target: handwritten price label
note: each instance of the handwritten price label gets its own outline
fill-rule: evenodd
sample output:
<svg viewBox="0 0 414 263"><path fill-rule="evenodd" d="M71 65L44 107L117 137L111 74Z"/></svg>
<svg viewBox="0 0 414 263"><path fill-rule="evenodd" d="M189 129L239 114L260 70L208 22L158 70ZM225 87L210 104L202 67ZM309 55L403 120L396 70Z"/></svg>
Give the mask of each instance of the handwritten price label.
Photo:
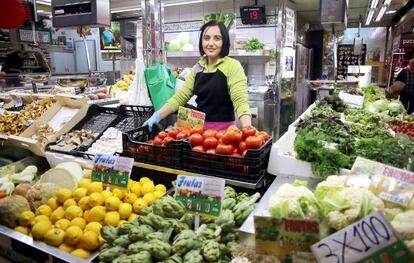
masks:
<svg viewBox="0 0 414 263"><path fill-rule="evenodd" d="M384 215L378 212L374 212L363 219L341 230L313 245L311 248L319 263L340 263L363 262L371 263L390 262L395 262L404 263L413 262L413 257L401 241L398 240Z"/></svg>
<svg viewBox="0 0 414 263"><path fill-rule="evenodd" d="M100 154L96 154L94 161L94 167L92 173L92 181L97 181L102 183L108 185L125 188L128 186L128 181L131 173L134 160L135 159L131 158L116 156Z"/></svg>

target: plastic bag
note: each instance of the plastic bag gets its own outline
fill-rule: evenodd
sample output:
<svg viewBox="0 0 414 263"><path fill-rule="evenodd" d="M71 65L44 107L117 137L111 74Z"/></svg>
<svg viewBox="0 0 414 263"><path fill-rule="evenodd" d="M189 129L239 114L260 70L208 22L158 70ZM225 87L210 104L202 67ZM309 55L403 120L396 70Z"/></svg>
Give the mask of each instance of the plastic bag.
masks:
<svg viewBox="0 0 414 263"><path fill-rule="evenodd" d="M176 78L174 74L164 64L158 63L151 67L146 68L144 73L145 75L145 81L147 85L151 98L153 104L156 111L160 109L175 93L175 84Z"/></svg>
<svg viewBox="0 0 414 263"><path fill-rule="evenodd" d="M137 58L135 62L136 64L136 71L134 79L129 88L129 94L128 104L131 105L152 106L152 103L150 98L145 80L144 74L145 66L142 53L141 50L137 49Z"/></svg>

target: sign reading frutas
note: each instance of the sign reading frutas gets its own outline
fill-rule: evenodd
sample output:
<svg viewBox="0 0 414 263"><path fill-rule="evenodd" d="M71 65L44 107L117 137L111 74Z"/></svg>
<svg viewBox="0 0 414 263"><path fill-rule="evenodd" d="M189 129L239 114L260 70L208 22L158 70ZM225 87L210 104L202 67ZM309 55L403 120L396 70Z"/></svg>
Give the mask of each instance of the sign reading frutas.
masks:
<svg viewBox="0 0 414 263"><path fill-rule="evenodd" d="M378 212L374 212L361 220L325 238L311 247L312 250L319 263L349 263L353 262L370 263L396 262L401 263L413 262L414 258L405 246L404 243L397 239L390 225L383 214Z"/></svg>
<svg viewBox="0 0 414 263"><path fill-rule="evenodd" d="M193 127L198 126L204 127L205 115L205 113L183 107L180 106L178 112L177 123L178 127L190 129Z"/></svg>
<svg viewBox="0 0 414 263"><path fill-rule="evenodd" d="M260 254L275 255L281 258L291 256L291 252L309 252L311 245L319 241L319 222L313 220L291 219L283 219L274 217L258 216L254 216L256 247L256 253Z"/></svg>
<svg viewBox="0 0 414 263"><path fill-rule="evenodd" d="M187 211L201 215L213 217L218 217L220 214L224 193L225 179L197 177L193 176L177 175L176 192L176 199L182 202L186 206Z"/></svg>
<svg viewBox="0 0 414 263"><path fill-rule="evenodd" d="M100 154L96 154L94 161L94 167L92 173L92 181L96 181L101 182L108 185L125 188L127 187L133 164L134 159L130 158L117 156Z"/></svg>

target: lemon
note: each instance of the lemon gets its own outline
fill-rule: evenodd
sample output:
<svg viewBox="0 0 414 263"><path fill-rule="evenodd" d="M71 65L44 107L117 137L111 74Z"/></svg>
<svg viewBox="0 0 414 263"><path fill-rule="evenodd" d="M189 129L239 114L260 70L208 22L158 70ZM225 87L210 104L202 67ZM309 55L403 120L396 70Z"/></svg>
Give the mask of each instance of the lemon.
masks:
<svg viewBox="0 0 414 263"><path fill-rule="evenodd" d="M86 188L87 189L89 185L90 183L91 185L91 179L87 178L84 178L80 180L78 184L78 187Z"/></svg>
<svg viewBox="0 0 414 263"><path fill-rule="evenodd" d="M118 210L121 204L121 202L119 198L115 196L110 196L112 197L108 197L105 202L105 206L108 211L114 211Z"/></svg>
<svg viewBox="0 0 414 263"><path fill-rule="evenodd" d="M79 243L80 247L85 249L91 251L95 250L100 246L99 235L93 231L86 231L82 236Z"/></svg>
<svg viewBox="0 0 414 263"><path fill-rule="evenodd" d="M103 187L102 182L92 182L87 186L88 192L89 195L93 193L99 193L103 191Z"/></svg>
<svg viewBox="0 0 414 263"><path fill-rule="evenodd" d="M73 196L74 200L78 202L79 200L87 195L88 190L86 188L82 187L78 188L73 191Z"/></svg>
<svg viewBox="0 0 414 263"><path fill-rule="evenodd" d="M133 207L133 211L136 213L138 213L143 209L147 207L148 207L148 203L142 198L139 198L134 202Z"/></svg>
<svg viewBox="0 0 414 263"><path fill-rule="evenodd" d="M164 193L166 193L167 190L165 185L161 184L157 184L155 187L155 191L160 191Z"/></svg>
<svg viewBox="0 0 414 263"><path fill-rule="evenodd" d="M83 230L85 228L86 224L86 222L84 218L80 217L77 217L73 219L70 224L72 226L74 225L79 227Z"/></svg>
<svg viewBox="0 0 414 263"><path fill-rule="evenodd" d="M46 233L44 237L44 242L50 245L57 247L61 245L63 241L65 235L64 231L58 228L53 228L55 229L51 229L47 232Z"/></svg>
<svg viewBox="0 0 414 263"><path fill-rule="evenodd" d="M129 215L130 216L132 212L132 205L129 203L122 203L119 208L118 212L119 214L121 219L128 219Z"/></svg>
<svg viewBox="0 0 414 263"><path fill-rule="evenodd" d="M127 222L126 220L120 220L117 226L118 227L119 227L123 224Z"/></svg>
<svg viewBox="0 0 414 263"><path fill-rule="evenodd" d="M104 204L105 200L104 196L101 193L95 192L89 196L89 200L88 205L91 207L99 206Z"/></svg>
<svg viewBox="0 0 414 263"><path fill-rule="evenodd" d="M118 197L119 199L123 199L125 195L125 192L124 191L117 188L116 188L112 190L113 195Z"/></svg>
<svg viewBox="0 0 414 263"><path fill-rule="evenodd" d="M150 182L146 182L143 184L141 189L142 195L146 195L145 194L154 192L155 187L153 182L151 180Z"/></svg>
<svg viewBox="0 0 414 263"><path fill-rule="evenodd" d="M69 253L71 253L75 248L71 246L64 243L62 243L58 248L63 251Z"/></svg>
<svg viewBox="0 0 414 263"><path fill-rule="evenodd" d="M49 217L50 217L51 213L52 213L52 209L47 205L43 205L39 206L36 210L36 215L45 215Z"/></svg>
<svg viewBox="0 0 414 263"><path fill-rule="evenodd" d="M30 226L32 221L34 220L35 216L35 214L31 211L23 211L19 216L18 221L19 225L24 226Z"/></svg>
<svg viewBox="0 0 414 263"><path fill-rule="evenodd" d="M77 201L76 203L75 199L71 198L69 199L68 199L64 202L63 207L65 211L68 207L69 207L73 205L77 206Z"/></svg>
<svg viewBox="0 0 414 263"><path fill-rule="evenodd" d="M68 198L69 200L72 196L72 191L66 188L61 188L63 189L59 189L56 195L57 199L57 201L61 203L62 205Z"/></svg>
<svg viewBox="0 0 414 263"><path fill-rule="evenodd" d="M156 197L154 194L155 193L149 193L145 194L143 198L147 203L149 205L151 205L154 201L155 203Z"/></svg>
<svg viewBox="0 0 414 263"><path fill-rule="evenodd" d="M46 204L53 210L55 210L59 205L58 200L57 202L57 198L53 197L51 198L49 198Z"/></svg>
<svg viewBox="0 0 414 263"><path fill-rule="evenodd" d="M64 218L65 214L65 211L62 206L60 206L55 210L53 211L50 217L51 222L54 224L59 220L63 218Z"/></svg>
<svg viewBox="0 0 414 263"><path fill-rule="evenodd" d="M142 185L147 182L152 182L151 179L150 179L147 177L142 177L141 179L140 177L139 183Z"/></svg>
<svg viewBox="0 0 414 263"><path fill-rule="evenodd" d="M85 228L85 231L92 231L98 234L99 236L100 232L100 229L101 231L102 225L98 222L91 222L87 224Z"/></svg>
<svg viewBox="0 0 414 263"><path fill-rule="evenodd" d="M88 222L90 221L88 221L90 209L87 210L86 209L83 213L83 218Z"/></svg>
<svg viewBox="0 0 414 263"><path fill-rule="evenodd" d="M70 245L76 245L80 240L83 234L83 233L82 229L78 226L70 226L70 227L66 229L64 240L64 243Z"/></svg>
<svg viewBox="0 0 414 263"><path fill-rule="evenodd" d="M132 212L130 216L129 216L127 221L130 222L135 220L138 216L137 214L133 213Z"/></svg>
<svg viewBox="0 0 414 263"><path fill-rule="evenodd" d="M166 193L158 190L155 190L157 191L153 191L155 192L153 193L156 199L158 199L164 195Z"/></svg>
<svg viewBox="0 0 414 263"><path fill-rule="evenodd" d="M32 231L31 233L33 238L36 240L43 240L44 236L49 230L53 228L53 227L50 221L42 220L41 220L33 226Z"/></svg>
<svg viewBox="0 0 414 263"><path fill-rule="evenodd" d="M68 220L72 220L77 217L82 217L83 213L82 209L78 206L73 205L69 207L68 207L65 212L65 216Z"/></svg>
<svg viewBox="0 0 414 263"><path fill-rule="evenodd" d="M88 259L89 258L91 254L90 252L86 250L81 248L78 248L74 250L70 253L73 255L84 259Z"/></svg>
<svg viewBox="0 0 414 263"><path fill-rule="evenodd" d="M130 191L131 191L131 189L137 182L131 179L128 181L128 183L127 190Z"/></svg>
<svg viewBox="0 0 414 263"><path fill-rule="evenodd" d="M18 232L23 233L21 234L29 235L30 233L30 228L29 228L25 226L16 226L14 229Z"/></svg>
<svg viewBox="0 0 414 263"><path fill-rule="evenodd" d="M46 215L37 215L39 216L35 216L34 220L31 223L32 227L33 226L37 223L41 221L45 221L50 222L49 216L48 218Z"/></svg>
<svg viewBox="0 0 414 263"><path fill-rule="evenodd" d="M55 227L56 227L65 231L66 231L68 227L70 227L71 222L67 219L65 218L63 218L59 220L55 223Z"/></svg>
<svg viewBox="0 0 414 263"><path fill-rule="evenodd" d="M110 225L116 227L118 226L120 219L120 214L116 211L109 211L111 212L107 212L105 215L104 221L105 225Z"/></svg>
<svg viewBox="0 0 414 263"><path fill-rule="evenodd" d="M101 192L102 196L104 196L105 200L110 197L112 196L112 192L108 190L105 190Z"/></svg>
<svg viewBox="0 0 414 263"><path fill-rule="evenodd" d="M132 193L129 193L124 197L123 201L132 205L138 198L136 194Z"/></svg>
<svg viewBox="0 0 414 263"><path fill-rule="evenodd" d="M88 214L88 218L87 219L88 222L99 222L103 220L104 220L105 216L105 207L101 206L98 206L91 208Z"/></svg>
<svg viewBox="0 0 414 263"><path fill-rule="evenodd" d="M134 193L137 197L140 197L142 195L141 190L141 184L137 182L131 187L130 192Z"/></svg>
<svg viewBox="0 0 414 263"><path fill-rule="evenodd" d="M79 208L80 206L83 211L84 209L84 211L89 209L90 207L88 203L89 203L89 196L86 196L82 198L78 201Z"/></svg>

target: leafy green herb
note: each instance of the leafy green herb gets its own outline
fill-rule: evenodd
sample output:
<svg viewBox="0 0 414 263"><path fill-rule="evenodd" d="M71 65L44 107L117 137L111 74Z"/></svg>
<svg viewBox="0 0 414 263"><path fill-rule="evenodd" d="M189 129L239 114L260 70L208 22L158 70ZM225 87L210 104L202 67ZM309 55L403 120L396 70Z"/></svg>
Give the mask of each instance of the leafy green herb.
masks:
<svg viewBox="0 0 414 263"><path fill-rule="evenodd" d="M253 38L246 43L245 48L246 51L250 51L263 50L263 49L265 45L258 40L257 38Z"/></svg>

